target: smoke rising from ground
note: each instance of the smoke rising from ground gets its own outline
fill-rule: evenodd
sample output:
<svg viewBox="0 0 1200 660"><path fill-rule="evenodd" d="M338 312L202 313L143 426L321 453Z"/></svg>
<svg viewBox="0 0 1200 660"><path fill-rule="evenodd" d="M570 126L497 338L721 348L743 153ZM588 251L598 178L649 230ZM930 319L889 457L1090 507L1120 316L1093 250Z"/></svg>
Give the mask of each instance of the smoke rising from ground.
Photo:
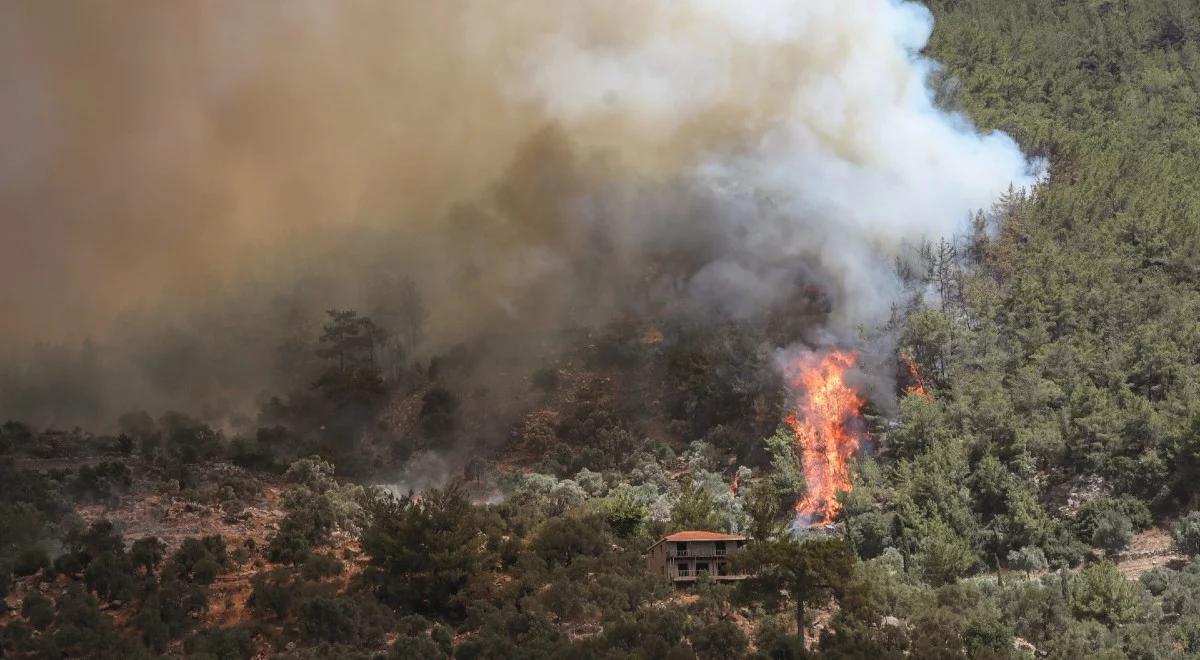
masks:
<svg viewBox="0 0 1200 660"><path fill-rule="evenodd" d="M429 303L431 351L485 331L519 334L683 307L697 314L748 315L816 284L834 301L829 331L837 335L882 320L899 289L891 267L902 242L951 234L1008 186L1030 183L1029 165L1010 138L976 133L967 119L935 108L927 82L934 65L918 56L933 26L921 5L884 0L722 2L717 0L568 2L447 0L435 3L340 3L128 2L117 13L102 3L13 2L0 8L0 219L1 337L9 347L95 339L91 359L110 382L95 412L199 400L219 408L282 381L278 346L314 334L322 308L357 307L368 313L405 277L413 278Z"/></svg>

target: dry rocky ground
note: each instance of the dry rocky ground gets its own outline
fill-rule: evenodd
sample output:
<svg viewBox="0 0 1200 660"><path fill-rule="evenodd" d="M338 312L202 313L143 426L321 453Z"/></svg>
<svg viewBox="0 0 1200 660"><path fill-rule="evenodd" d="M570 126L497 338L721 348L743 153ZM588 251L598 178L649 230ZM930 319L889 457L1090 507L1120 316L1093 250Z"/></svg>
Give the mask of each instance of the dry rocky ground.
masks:
<svg viewBox="0 0 1200 660"><path fill-rule="evenodd" d="M1127 549L1116 558L1118 570L1129 579L1136 579L1146 572L1160 566L1176 567L1186 563L1187 558L1175 550L1169 530L1162 528L1151 528L1135 535Z"/></svg>

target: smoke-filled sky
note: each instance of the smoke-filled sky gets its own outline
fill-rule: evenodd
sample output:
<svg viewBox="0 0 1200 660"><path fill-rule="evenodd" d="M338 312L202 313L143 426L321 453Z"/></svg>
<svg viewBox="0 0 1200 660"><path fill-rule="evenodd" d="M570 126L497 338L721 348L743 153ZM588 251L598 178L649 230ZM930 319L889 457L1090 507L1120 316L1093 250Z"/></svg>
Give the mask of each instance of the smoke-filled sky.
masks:
<svg viewBox="0 0 1200 660"><path fill-rule="evenodd" d="M8 346L95 338L103 344L151 317L174 332L236 340L235 323L212 311L235 299L240 310L303 291L316 309L363 304L373 283L411 276L429 301L433 334L450 342L484 324L587 323L661 299L694 301L705 309L745 315L815 280L835 298L833 331L879 320L897 291L890 269L900 242L950 234L1010 185L1030 182L1029 164L1007 136L977 134L967 119L935 109L927 82L933 65L917 55L933 26L923 6L889 0L573 0L441 0L437 2L203 1L50 2L19 0L0 4L0 337Z"/></svg>

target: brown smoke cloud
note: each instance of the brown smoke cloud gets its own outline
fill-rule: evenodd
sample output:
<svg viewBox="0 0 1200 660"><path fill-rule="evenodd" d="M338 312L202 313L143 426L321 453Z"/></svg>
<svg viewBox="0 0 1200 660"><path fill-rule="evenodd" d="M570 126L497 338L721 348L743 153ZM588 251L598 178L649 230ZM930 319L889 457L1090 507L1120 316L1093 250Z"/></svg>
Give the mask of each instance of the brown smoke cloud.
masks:
<svg viewBox="0 0 1200 660"><path fill-rule="evenodd" d="M443 347L487 327L547 328L601 321L617 311L643 311L682 297L737 315L794 293L800 273L842 296L840 327L876 321L896 287L888 268L901 240L946 234L1008 184L1029 182L1026 161L1007 137L976 135L966 120L934 109L926 83L932 65L915 55L929 34L930 18L920 6L888 0L817 3L770 0L743 3L611 1L266 2L130 0L122 3L17 1L0 7L0 279L0 338L19 359L37 342L73 344L92 336L109 373L121 373L121 396L92 405L98 415L135 401L147 406L234 400L242 393L276 385L277 345L312 332L324 307L370 307L404 277L414 278L430 303L431 345ZM10 381L32 376L14 366Z"/></svg>
<svg viewBox="0 0 1200 660"><path fill-rule="evenodd" d="M4 99L0 125L7 147L0 156L0 201L7 238L0 248L5 337L77 339L103 330L120 309L162 297L194 295L234 281L251 260L287 258L353 223L431 223L448 201L471 196L493 179L535 121L504 97L446 32L457 10L452 3L329 3L132 2L116 10L109 3L5 3L0 12L0 86Z"/></svg>
<svg viewBox="0 0 1200 660"><path fill-rule="evenodd" d="M442 222L447 205L478 196L494 183L522 144L552 120L531 100L513 92L525 66L521 60L538 38L555 29L536 2L478 9L478 4L452 1L435 3L330 3L130 2L117 11L105 3L6 3L0 10L0 83L6 100L0 118L6 148L0 158L0 197L7 236L0 253L6 337L78 339L104 330L119 310L164 296L194 295L235 280L249 260L290 256L351 225L405 226L424 231ZM615 38L639 10L628 2L594 27L600 38ZM628 132L609 120L590 128L600 144L603 135ZM542 230L546 221L531 217L527 231Z"/></svg>

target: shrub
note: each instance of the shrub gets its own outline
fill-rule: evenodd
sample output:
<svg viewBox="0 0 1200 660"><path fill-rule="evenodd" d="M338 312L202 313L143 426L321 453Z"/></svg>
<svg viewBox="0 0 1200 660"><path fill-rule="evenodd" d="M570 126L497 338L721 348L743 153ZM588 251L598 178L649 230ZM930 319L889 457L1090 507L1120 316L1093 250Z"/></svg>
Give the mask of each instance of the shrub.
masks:
<svg viewBox="0 0 1200 660"><path fill-rule="evenodd" d="M1142 574L1139 578L1139 582L1146 588L1148 592L1155 596L1160 596L1172 585L1172 576L1173 572L1163 566L1158 566Z"/></svg>
<svg viewBox="0 0 1200 660"><path fill-rule="evenodd" d="M315 580L340 574L344 568L342 562L331 556L320 554L313 554L307 558L301 567L301 575L306 579L311 580Z"/></svg>
<svg viewBox="0 0 1200 660"><path fill-rule="evenodd" d="M94 597L77 584L71 584L55 604L55 621L60 626L72 626L72 628L92 629L101 628L104 618Z"/></svg>
<svg viewBox="0 0 1200 660"><path fill-rule="evenodd" d="M397 632L404 636L420 636L430 628L431 622L421 615L408 615L399 619L397 623Z"/></svg>
<svg viewBox="0 0 1200 660"><path fill-rule="evenodd" d="M925 535L918 543L918 553L913 557L923 579L932 586L939 586L952 583L971 572L978 563L978 559L968 543L948 526L940 522L930 526Z"/></svg>
<svg viewBox="0 0 1200 660"><path fill-rule="evenodd" d="M445 657L448 655L430 638L422 636L404 636L397 639L393 645L391 652L387 655L387 660L424 660L441 657Z"/></svg>
<svg viewBox="0 0 1200 660"><path fill-rule="evenodd" d="M1048 567L1048 563L1042 550L1035 546L1026 546L1016 550L1010 551L1007 558L1009 563L1012 568L1025 572L1028 576L1034 572L1044 570Z"/></svg>
<svg viewBox="0 0 1200 660"><path fill-rule="evenodd" d="M13 561L12 570L13 574L19 577L32 575L41 570L49 568L51 564L50 558L45 548L37 545L27 547L17 554Z"/></svg>
<svg viewBox="0 0 1200 660"><path fill-rule="evenodd" d="M1080 540L1108 551L1117 551L1127 546L1133 531L1147 527L1151 522L1151 516L1145 504L1129 496L1119 497L1097 497L1087 501L1079 508L1071 527Z"/></svg>
<svg viewBox="0 0 1200 660"><path fill-rule="evenodd" d="M206 587L183 581L171 572L166 572L159 583L150 582L134 622L142 632L142 637L147 646L157 651L163 651L170 640L182 635L193 623L193 615L207 608L208 592Z"/></svg>
<svg viewBox="0 0 1200 660"><path fill-rule="evenodd" d="M123 552L110 551L102 554L91 561L84 570L84 576L87 586L105 601L128 601L132 596L136 587L135 576L135 568Z"/></svg>
<svg viewBox="0 0 1200 660"><path fill-rule="evenodd" d="M267 549L267 558L273 562L293 565L301 563L309 556L311 545L306 535L295 525L284 524L271 540Z"/></svg>
<svg viewBox="0 0 1200 660"><path fill-rule="evenodd" d="M1077 617L1094 619L1106 625L1110 625L1131 622L1140 615L1140 606L1138 592L1141 587L1140 583L1127 581L1112 562L1103 562L1085 567L1070 577L1069 585L1070 601Z"/></svg>
<svg viewBox="0 0 1200 660"><path fill-rule="evenodd" d="M203 459L208 459L220 455L222 447L222 437L220 432L181 413L169 411L160 418L159 425L166 433L166 448L171 455L177 457L185 464L195 463Z"/></svg>
<svg viewBox="0 0 1200 660"><path fill-rule="evenodd" d="M671 508L671 526L673 530L716 530L724 528L716 510L713 494L709 489L693 481L688 481L683 484L679 497Z"/></svg>
<svg viewBox="0 0 1200 660"><path fill-rule="evenodd" d="M1191 557L1200 554L1200 511L1193 511L1176 523L1173 530L1173 538L1177 549Z"/></svg>
<svg viewBox="0 0 1200 660"><path fill-rule="evenodd" d="M1127 547L1132 537L1133 526L1131 520L1121 512L1113 509L1109 509L1101 512L1095 519L1093 532L1090 541L1092 545L1110 552L1117 552Z"/></svg>
<svg viewBox="0 0 1200 660"><path fill-rule="evenodd" d="M318 597L305 602L301 607L299 617L300 629L305 639L311 642L345 643L356 642L362 645L371 645L381 640L388 616L385 611L373 600L342 597L334 598Z"/></svg>
<svg viewBox="0 0 1200 660"><path fill-rule="evenodd" d="M28 624L19 620L13 620L0 629L0 649L7 655L11 654L15 657L27 656L38 657L33 653L34 643L34 631Z"/></svg>
<svg viewBox="0 0 1200 660"><path fill-rule="evenodd" d="M805 655L802 646L802 640L789 632L788 623L783 616L778 615L774 616L766 616L759 625L756 635L756 645L760 652L771 658L799 658ZM823 648L828 645L823 641Z"/></svg>
<svg viewBox="0 0 1200 660"><path fill-rule="evenodd" d="M335 466L327 460L317 455L297 459L290 464L285 472L284 477L287 482L302 486L316 493L323 493L335 487L337 482L334 480Z"/></svg>
<svg viewBox="0 0 1200 660"><path fill-rule="evenodd" d="M306 478L303 483L290 488L285 492L283 506L287 513L276 535L272 538L267 550L267 556L271 561L292 564L302 564L312 550L327 543L334 529L357 530L362 523L363 509L361 502L366 496L366 491L360 487L340 484L318 473L317 478Z"/></svg>
<svg viewBox="0 0 1200 660"><path fill-rule="evenodd" d="M132 544L129 555L134 565L144 569L147 574L152 573L158 566L165 555L166 547L164 543L155 536L140 538Z"/></svg>
<svg viewBox="0 0 1200 660"><path fill-rule="evenodd" d="M641 527L643 523L649 515L649 507L642 499L635 488L624 483L611 491L608 497L594 501L594 507L617 535L623 538L632 537Z"/></svg>
<svg viewBox="0 0 1200 660"><path fill-rule="evenodd" d="M63 544L72 558L69 564L77 567L73 572L80 570L97 557L105 553L124 554L124 542L121 535L109 520L101 520L93 523L85 530L73 529L67 533L63 540Z"/></svg>
<svg viewBox="0 0 1200 660"><path fill-rule="evenodd" d="M258 650L248 629L240 628L219 628L201 631L186 640L184 647L190 659L235 660L249 660Z"/></svg>
<svg viewBox="0 0 1200 660"><path fill-rule="evenodd" d="M232 440L229 449L230 461L240 467L250 469L267 469L273 467L275 462L275 454L272 448L262 441L263 433L266 429L259 429L257 438L251 438L239 437Z"/></svg>
<svg viewBox="0 0 1200 660"><path fill-rule="evenodd" d="M213 583L222 570L222 565L211 556L206 556L196 563L192 569L192 577L195 582L202 585L209 585Z"/></svg>
<svg viewBox="0 0 1200 660"><path fill-rule="evenodd" d="M484 559L480 536L480 516L457 485L445 489L428 491L421 500L382 495L368 503L368 524L362 533L363 552L370 557L371 567L368 578L375 582L378 596L387 602L405 606L420 614L458 614L462 609L455 596L465 587Z"/></svg>
<svg viewBox="0 0 1200 660"><path fill-rule="evenodd" d="M479 613L480 624L477 634L465 640L454 648L453 657L459 660L482 660L490 658L516 658L565 657L569 641L560 629L537 612L519 611L511 606L501 610L491 608ZM520 638L513 635L513 631L520 631Z"/></svg>
<svg viewBox="0 0 1200 660"><path fill-rule="evenodd" d="M228 564L228 554L224 540L219 534L202 538L186 538L180 548L171 558L171 569L183 578L201 585L211 585Z"/></svg>
<svg viewBox="0 0 1200 660"><path fill-rule="evenodd" d="M130 471L125 464L117 462L105 462L94 466L84 466L80 468L76 476L69 484L68 488L72 495L82 500L93 501L102 501L109 500L120 494L127 493L132 483Z"/></svg>
<svg viewBox="0 0 1200 660"><path fill-rule="evenodd" d="M716 660L745 656L748 640L746 636L736 624L728 620L723 620L701 628L689 636L692 648L698 657L704 660Z"/></svg>
<svg viewBox="0 0 1200 660"><path fill-rule="evenodd" d="M453 639L453 632L449 627L442 625L435 625L430 632L430 638L437 646L440 651L442 656L448 656L452 653Z"/></svg>
<svg viewBox="0 0 1200 660"><path fill-rule="evenodd" d="M296 589L290 579L288 572L283 569L277 569L265 574L260 574L255 576L252 581L252 591L248 604L257 611L271 614L280 619L286 618L290 613L296 602Z"/></svg>
<svg viewBox="0 0 1200 660"><path fill-rule="evenodd" d="M542 525L532 543L532 550L545 561L553 563L570 564L574 559L584 556L598 556L610 546L602 519L597 516L553 518Z"/></svg>
<svg viewBox="0 0 1200 660"><path fill-rule="evenodd" d="M38 591L31 591L22 601L21 610L22 614L36 630L44 630L52 623L55 613L53 603Z"/></svg>
<svg viewBox="0 0 1200 660"><path fill-rule="evenodd" d="M162 612L157 606L143 605L138 614L134 617L133 622L141 632L141 638L146 647L160 653L166 650L173 636L170 626L162 620Z"/></svg>

